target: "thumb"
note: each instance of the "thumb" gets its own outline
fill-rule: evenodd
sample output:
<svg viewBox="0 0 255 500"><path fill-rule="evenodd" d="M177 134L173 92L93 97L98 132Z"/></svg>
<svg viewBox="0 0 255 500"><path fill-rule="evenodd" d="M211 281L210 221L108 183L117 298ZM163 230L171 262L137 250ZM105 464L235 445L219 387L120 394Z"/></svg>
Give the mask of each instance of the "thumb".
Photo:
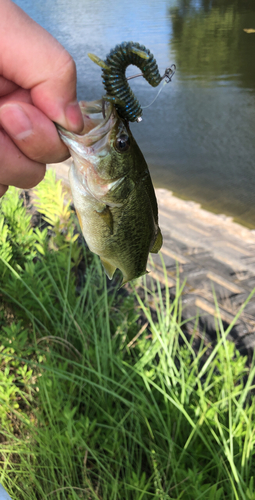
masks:
<svg viewBox="0 0 255 500"><path fill-rule="evenodd" d="M76 95L76 67L72 58L56 39L29 17L15 4L8 0L0 0L0 9L1 13L0 22L0 75L13 82L25 89L30 90L33 104L41 110L46 116L69 130L79 132L83 126L83 121Z"/></svg>

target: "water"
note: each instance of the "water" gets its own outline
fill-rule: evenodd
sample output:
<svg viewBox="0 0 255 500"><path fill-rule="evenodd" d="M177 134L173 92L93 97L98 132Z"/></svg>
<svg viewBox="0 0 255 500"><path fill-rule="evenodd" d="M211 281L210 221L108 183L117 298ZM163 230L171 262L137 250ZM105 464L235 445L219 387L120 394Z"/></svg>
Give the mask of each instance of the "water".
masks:
<svg viewBox="0 0 255 500"><path fill-rule="evenodd" d="M142 123L132 125L132 131L148 162L154 183L158 187L165 187L186 198L196 200L209 210L234 216L236 220L255 228L255 170L254 166L255 152L255 33L246 33L244 29L255 28L255 0L135 0L92 0L17 0L16 3L63 44L76 61L78 77L78 99L92 100L100 98L104 92L101 80L101 70L86 56L87 52L92 52L104 59L109 50L122 41L132 40L146 45L155 56L161 71L174 62L178 68L172 82L166 86L155 103L144 111ZM132 82L132 87L144 107L153 99L157 91L141 78ZM137 70L129 69L129 74Z"/></svg>

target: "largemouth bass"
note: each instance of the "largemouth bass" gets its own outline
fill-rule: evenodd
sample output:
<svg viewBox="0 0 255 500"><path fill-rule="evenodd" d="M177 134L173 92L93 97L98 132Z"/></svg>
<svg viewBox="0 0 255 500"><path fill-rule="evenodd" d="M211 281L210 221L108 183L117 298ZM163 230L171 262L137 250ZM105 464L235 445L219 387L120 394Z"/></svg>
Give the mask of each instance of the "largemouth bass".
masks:
<svg viewBox="0 0 255 500"><path fill-rule="evenodd" d="M120 118L113 103L102 100L88 102L82 101L80 105L84 120L84 129L80 135L72 133L58 126L60 137L67 146L73 159L73 163L70 169L69 178L75 206L83 234L90 250L99 256L109 279L113 277L116 268L120 269L123 275L123 284L145 274L147 261L149 252L157 253L162 245L162 237L158 224L158 214L157 203L149 171L144 157L131 133L127 120Z"/></svg>

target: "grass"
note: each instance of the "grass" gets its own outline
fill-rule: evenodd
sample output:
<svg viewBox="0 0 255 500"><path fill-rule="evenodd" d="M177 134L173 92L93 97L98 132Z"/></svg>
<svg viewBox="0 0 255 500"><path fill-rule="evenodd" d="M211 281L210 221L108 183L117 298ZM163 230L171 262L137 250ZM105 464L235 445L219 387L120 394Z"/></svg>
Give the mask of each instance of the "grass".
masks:
<svg viewBox="0 0 255 500"><path fill-rule="evenodd" d="M181 289L174 301L170 300L167 287L163 296L160 286L147 279L139 282L145 294L142 301L135 285L131 294L127 295L115 285L109 288L97 258L88 253L75 228L75 220L69 207L65 206L61 185L49 174L38 192L37 209L47 215L30 231L31 215L25 215L23 204L13 191L1 201L2 235L0 266L2 305L0 311L1 334L0 409L0 481L14 500L55 499L141 500L158 499L255 500L254 431L255 408L254 393L255 360L247 368L247 358L239 354L227 339L231 326L225 332L219 320L218 341L215 346L197 345L196 336L186 337L181 318Z"/></svg>

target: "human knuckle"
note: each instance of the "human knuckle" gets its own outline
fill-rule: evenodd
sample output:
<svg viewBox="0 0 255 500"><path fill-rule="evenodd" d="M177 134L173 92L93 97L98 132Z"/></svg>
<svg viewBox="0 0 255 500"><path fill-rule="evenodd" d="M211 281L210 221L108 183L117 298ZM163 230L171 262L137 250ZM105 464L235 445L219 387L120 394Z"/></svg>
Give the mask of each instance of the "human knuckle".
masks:
<svg viewBox="0 0 255 500"><path fill-rule="evenodd" d="M30 176L26 176L26 179L24 179L24 186L21 186L22 188L27 189L32 189L42 181L45 175L46 169L46 165L43 165L43 164L35 168L34 167L33 174Z"/></svg>
<svg viewBox="0 0 255 500"><path fill-rule="evenodd" d="M76 78L76 65L73 59L69 53L65 50L63 50L61 54L61 56L58 61L59 71L59 76L61 75L66 79L71 80Z"/></svg>
<svg viewBox="0 0 255 500"><path fill-rule="evenodd" d="M8 189L8 186L0 184L0 198L5 194Z"/></svg>

